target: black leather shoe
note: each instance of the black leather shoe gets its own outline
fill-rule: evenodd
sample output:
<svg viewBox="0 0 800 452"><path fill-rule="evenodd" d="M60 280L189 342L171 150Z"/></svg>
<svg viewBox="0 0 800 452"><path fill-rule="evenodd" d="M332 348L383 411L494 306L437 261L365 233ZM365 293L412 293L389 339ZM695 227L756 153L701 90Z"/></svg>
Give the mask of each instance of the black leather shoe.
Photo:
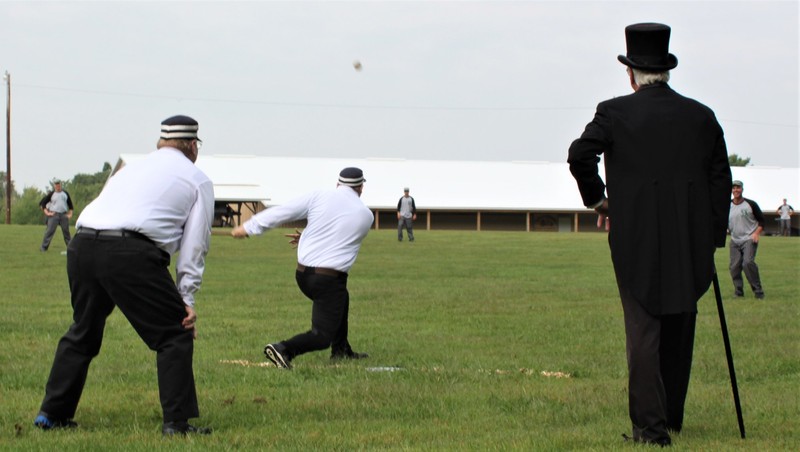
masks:
<svg viewBox="0 0 800 452"><path fill-rule="evenodd" d="M346 352L336 352L332 353L330 359L336 361L336 360L351 359L364 359L370 356L366 353L362 353L351 351Z"/></svg>
<svg viewBox="0 0 800 452"><path fill-rule="evenodd" d="M667 447L671 446L671 439L668 437L653 439L634 438L629 436L625 434L622 434L623 440L625 442L629 442L640 443L650 445L656 445L662 447Z"/></svg>
<svg viewBox="0 0 800 452"><path fill-rule="evenodd" d="M64 429L75 428L77 427L77 423L70 419L56 419L50 418L50 416L44 413L40 412L37 416L34 421L34 426L39 428L43 430L58 429Z"/></svg>
<svg viewBox="0 0 800 452"><path fill-rule="evenodd" d="M163 436L172 436L177 435L198 434L207 435L212 433L212 429L204 427L196 427L185 421L173 421L169 422L165 422L162 427L162 432Z"/></svg>

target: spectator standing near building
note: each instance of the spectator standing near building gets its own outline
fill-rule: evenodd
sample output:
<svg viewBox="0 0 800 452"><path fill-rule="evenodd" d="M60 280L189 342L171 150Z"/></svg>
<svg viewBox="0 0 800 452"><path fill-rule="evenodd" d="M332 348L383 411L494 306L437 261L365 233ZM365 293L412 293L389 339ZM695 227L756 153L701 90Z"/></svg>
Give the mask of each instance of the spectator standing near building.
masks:
<svg viewBox="0 0 800 452"><path fill-rule="evenodd" d="M626 26L627 55L617 57L627 68L628 78L634 93L599 103L594 118L570 147L568 161L585 205L598 211L598 225L605 224L608 230L611 255L624 313L629 380L628 385L629 411L634 442L664 445L671 444L671 434L681 432L691 367L698 299L708 290L713 277L715 247L725 246L731 175L723 132L712 110L698 102L680 95L667 84L671 70L677 66L677 58L669 52L670 27L662 24L647 23ZM603 153L607 187L599 174L598 165Z"/></svg>
<svg viewBox="0 0 800 452"><path fill-rule="evenodd" d="M315 191L278 206L272 207L257 214L231 232L233 237L242 238L259 234L289 222L307 219L307 225L303 233L289 234L293 239L291 243L297 245L297 268L294 276L302 293L312 301L311 330L280 342L267 344L264 350L265 356L279 368L292 368L291 361L302 354L331 347L331 360L367 358L367 354L353 351L348 338L348 324L350 300L347 285L349 272L357 257L360 247L374 220L373 214L360 198L365 180L361 169L351 167L341 170L336 189Z"/></svg>
<svg viewBox="0 0 800 452"><path fill-rule="evenodd" d="M787 204L787 199L783 198L783 204L779 206L776 212L780 217L781 235L788 237L791 235L791 217L794 212L792 206Z"/></svg>
<svg viewBox="0 0 800 452"><path fill-rule="evenodd" d="M166 436L191 433L208 434L210 429L191 426L187 419L199 416L192 362L197 318L194 295L201 285L205 261L209 246L214 203L213 185L207 176L194 165L201 143L197 136L198 122L186 116L174 116L163 121L157 149L143 159L128 164L109 179L99 196L85 208L78 219L76 236L70 243L67 254L67 267L74 321L58 344L40 411L33 424L44 430L77 426L73 421L93 358L99 354L107 318L116 306L121 311L148 347L156 353L158 384L163 417L162 434ZM176 280L170 276L170 258L177 251Z"/></svg>
<svg viewBox="0 0 800 452"><path fill-rule="evenodd" d="M47 251L58 226L60 226L62 231L65 243L68 247L71 238L69 222L73 214L73 204L69 193L62 188L62 184L60 180L53 180L53 190L47 193L40 201L39 205L46 217L46 229L40 249L43 253Z"/></svg>
<svg viewBox="0 0 800 452"><path fill-rule="evenodd" d="M405 228L407 232L409 242L414 242L413 225L413 221L415 221L417 216L415 202L414 198L409 195L409 189L407 186L404 190L404 195L399 199L397 207L398 227L398 241L403 241L403 229Z"/></svg>
<svg viewBox="0 0 800 452"><path fill-rule="evenodd" d="M730 204L729 223L728 228L730 232L730 273L733 281L735 297L744 297L744 285L742 275L743 270L757 300L765 297L760 278L758 266L755 261L760 236L763 231L765 221L763 213L756 202L743 197L743 183L737 180L732 182L732 199Z"/></svg>

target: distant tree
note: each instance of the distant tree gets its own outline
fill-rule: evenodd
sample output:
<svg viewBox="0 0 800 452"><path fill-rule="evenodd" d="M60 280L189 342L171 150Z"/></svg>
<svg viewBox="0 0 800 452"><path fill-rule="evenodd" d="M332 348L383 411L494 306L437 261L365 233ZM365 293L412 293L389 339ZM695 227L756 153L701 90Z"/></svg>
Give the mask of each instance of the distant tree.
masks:
<svg viewBox="0 0 800 452"><path fill-rule="evenodd" d="M743 167L748 165L751 159L748 157L749 158L744 158L740 157L736 154L729 154L729 162L730 166L732 166Z"/></svg>
<svg viewBox="0 0 800 452"><path fill-rule="evenodd" d="M83 208L98 196L104 185L110 175L112 168L109 163L105 162L101 171L93 174L76 174L72 180L62 180L62 188L69 193L74 207L71 222L74 225ZM34 187L26 187L21 195L14 193L12 200L12 224L43 224L44 216L39 207L39 203L46 193ZM3 194L0 198L3 204L0 210L2 214L0 222L4 222L5 216L5 182L4 173L0 172L3 177L0 186L3 190Z"/></svg>
<svg viewBox="0 0 800 452"><path fill-rule="evenodd" d="M44 224L44 215L38 204L45 195L45 193L34 187L26 187L20 197L13 202L11 214L12 223L17 224Z"/></svg>
<svg viewBox="0 0 800 452"><path fill-rule="evenodd" d="M91 174L76 174L73 179L64 183L64 190L68 191L73 202L74 208L72 223L73 225L82 211L87 205L97 197L102 190L111 173L112 167L108 162L105 162L101 171Z"/></svg>
<svg viewBox="0 0 800 452"><path fill-rule="evenodd" d="M6 172L0 170L0 223L5 223L6 209ZM12 205L19 196L16 192L15 187L14 181L12 179L11 184L11 199ZM13 212L13 206L12 208L12 214Z"/></svg>

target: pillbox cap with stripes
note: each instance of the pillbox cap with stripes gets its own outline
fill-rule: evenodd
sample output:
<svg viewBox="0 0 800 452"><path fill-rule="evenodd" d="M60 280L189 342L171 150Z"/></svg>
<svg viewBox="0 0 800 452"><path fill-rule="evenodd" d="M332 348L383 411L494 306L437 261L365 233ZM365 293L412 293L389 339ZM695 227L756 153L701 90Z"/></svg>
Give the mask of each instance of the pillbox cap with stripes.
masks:
<svg viewBox="0 0 800 452"><path fill-rule="evenodd" d="M339 184L348 186L355 187L362 185L366 180L363 176L363 172L361 169L353 167L347 167L342 170L339 175Z"/></svg>
<svg viewBox="0 0 800 452"><path fill-rule="evenodd" d="M182 115L178 115L165 119L161 124L161 133L160 138L168 140L173 139L184 139L189 140L198 139L197 133L199 128L198 122L190 117Z"/></svg>

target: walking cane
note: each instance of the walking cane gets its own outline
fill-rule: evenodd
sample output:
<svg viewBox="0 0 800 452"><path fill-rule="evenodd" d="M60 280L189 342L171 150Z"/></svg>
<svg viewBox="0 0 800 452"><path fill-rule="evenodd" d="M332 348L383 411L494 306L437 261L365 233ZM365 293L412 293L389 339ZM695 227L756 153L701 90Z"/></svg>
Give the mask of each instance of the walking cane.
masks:
<svg viewBox="0 0 800 452"><path fill-rule="evenodd" d="M745 430L737 384L729 337L723 307L718 277L715 269L713 276L713 282L723 339L726 353L727 361L731 382L735 406L737 414L738 424L741 437L743 440L745 437Z"/></svg>

